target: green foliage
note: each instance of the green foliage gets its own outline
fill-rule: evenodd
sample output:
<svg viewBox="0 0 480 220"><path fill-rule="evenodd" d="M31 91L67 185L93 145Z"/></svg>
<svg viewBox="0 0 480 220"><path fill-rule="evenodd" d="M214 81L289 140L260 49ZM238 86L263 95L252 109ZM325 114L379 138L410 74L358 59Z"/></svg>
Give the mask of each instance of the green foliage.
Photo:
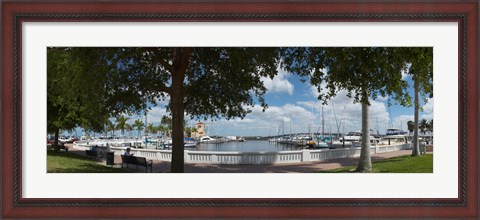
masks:
<svg viewBox="0 0 480 220"><path fill-rule="evenodd" d="M420 133L425 134L428 130L429 124L427 120L426 119L422 119L419 124Z"/></svg>
<svg viewBox="0 0 480 220"><path fill-rule="evenodd" d="M140 110L143 105L145 105L144 100L133 88L132 81L125 80L118 67L114 66L109 58L112 49L102 48L59 48L53 47L47 49L47 130L51 133L59 129L64 129L69 130L79 126L92 131L99 132L103 130L106 118L118 115L124 112L135 112Z"/></svg>
<svg viewBox="0 0 480 220"><path fill-rule="evenodd" d="M127 122L129 119L129 118L122 115L122 116L116 118L117 123L116 124L115 129L118 129L122 131L122 136L125 136L124 132L127 124Z"/></svg>
<svg viewBox="0 0 480 220"><path fill-rule="evenodd" d="M277 48L219 48L213 47L203 48L192 48L184 75L184 100L185 112L192 117L219 117L223 116L227 118L238 117L243 117L250 111L245 107L254 105L255 101L251 95L255 95L262 106L267 107L262 96L266 91L261 80L261 76L272 77L276 74L276 65L278 61ZM163 100L171 93L171 83L175 60L174 53L174 48L116 48L111 59L116 61L115 66L121 66L119 73L124 79L135 81L135 90L147 97L150 102L155 104L158 99ZM171 109L171 104L166 107Z"/></svg>
<svg viewBox="0 0 480 220"><path fill-rule="evenodd" d="M408 72L412 77L414 83L418 85L418 91L421 96L424 103L426 103L426 98L433 98L433 47L411 47L407 48L400 48L404 57L405 61L410 64L410 68L408 68Z"/></svg>
<svg viewBox="0 0 480 220"><path fill-rule="evenodd" d="M134 121L133 127L135 127L138 133L137 132L137 136L139 136L141 131L142 131L144 127L144 123L139 119L138 119Z"/></svg>
<svg viewBox="0 0 480 220"><path fill-rule="evenodd" d="M192 137L192 133L195 132L197 132L197 128L195 127L185 127L185 129L184 129L187 136L187 137L191 138L189 137Z"/></svg>
<svg viewBox="0 0 480 220"><path fill-rule="evenodd" d="M429 123L428 123L426 128L429 133L430 131L432 135L433 133L433 119L431 119Z"/></svg>
<svg viewBox="0 0 480 220"><path fill-rule="evenodd" d="M150 133L151 134L157 133L155 132L157 131L155 126L151 123L149 123L146 128L146 132Z"/></svg>
<svg viewBox="0 0 480 220"><path fill-rule="evenodd" d="M106 122L105 128L106 126L106 131L112 132L112 137L113 137L116 130L116 126L112 121L108 120Z"/></svg>
<svg viewBox="0 0 480 220"><path fill-rule="evenodd" d="M133 126L131 124L127 123L125 123L125 129L128 133L130 138L132 136L131 131L133 130Z"/></svg>

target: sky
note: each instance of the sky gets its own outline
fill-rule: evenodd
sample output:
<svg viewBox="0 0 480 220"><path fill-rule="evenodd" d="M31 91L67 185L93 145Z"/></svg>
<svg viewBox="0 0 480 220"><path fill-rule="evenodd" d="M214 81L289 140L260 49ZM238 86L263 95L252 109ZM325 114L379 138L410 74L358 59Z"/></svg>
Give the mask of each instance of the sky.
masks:
<svg viewBox="0 0 480 220"><path fill-rule="evenodd" d="M244 119L236 118L228 120L224 119L202 121L206 126L208 135L232 136L270 136L293 133L322 132L322 103L317 100L318 94L317 88L313 86L308 82L301 82L300 77L294 74L279 69L278 73L273 79L267 78L261 78L267 90L265 100L269 107L263 112L261 106L255 105ZM324 132L344 133L361 130L361 104L355 102L346 96L346 91L339 91L335 97L330 100L327 105L323 105ZM370 126L374 133L385 134L387 128L399 128L407 131L407 122L414 119L414 107L405 107L397 105L387 106L388 98L379 97L375 100L371 100L370 113ZM169 115L164 107L168 101L159 102L147 113L147 122L158 126L162 115ZM425 103L420 102L423 109L420 113L420 119L433 119L433 97ZM410 75L402 74L403 78L410 84L409 92L413 98L413 83ZM133 115L129 117L128 124L139 118L145 120L144 116ZM188 126L194 126L197 121L186 118ZM83 130L76 129L76 136L83 136ZM135 130L132 135L137 135ZM116 135L120 134L119 130Z"/></svg>

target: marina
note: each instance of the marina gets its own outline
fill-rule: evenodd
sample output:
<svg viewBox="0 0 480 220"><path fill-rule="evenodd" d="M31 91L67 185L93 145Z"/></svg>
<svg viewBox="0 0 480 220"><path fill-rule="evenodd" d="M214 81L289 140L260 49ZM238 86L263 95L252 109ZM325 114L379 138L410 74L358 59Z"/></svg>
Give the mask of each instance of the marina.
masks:
<svg viewBox="0 0 480 220"><path fill-rule="evenodd" d="M184 138L184 150L197 151L239 152L267 152L294 151L306 149L314 150L317 149L337 149L356 148L361 147L361 132L349 132L342 136L335 134L295 134L277 137L259 137L255 138L249 137L245 141L245 137L241 137L231 136L227 137L213 136L203 136L199 138ZM74 146L88 148L93 146L106 147L128 147L136 149L161 150L168 150L172 148L172 140L168 138L154 137L141 137L143 138L119 139L96 139L78 140L73 142ZM370 136L370 146L385 146L403 144L410 144L412 141L412 136L406 135L403 131L398 131L394 134L375 136ZM432 137L420 137L420 143L427 144L432 142Z"/></svg>

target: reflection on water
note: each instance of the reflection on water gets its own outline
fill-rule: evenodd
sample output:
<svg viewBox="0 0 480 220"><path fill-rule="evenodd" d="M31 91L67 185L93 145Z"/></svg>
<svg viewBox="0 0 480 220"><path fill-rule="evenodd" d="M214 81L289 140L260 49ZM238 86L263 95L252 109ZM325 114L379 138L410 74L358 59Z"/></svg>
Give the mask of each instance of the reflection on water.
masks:
<svg viewBox="0 0 480 220"><path fill-rule="evenodd" d="M200 144L195 147L197 148L185 148L186 150L209 151L231 151L244 152L273 151L283 151L300 150L304 148L295 147L291 145L286 145L278 143L271 142L265 141L247 141L245 142L230 142L218 144Z"/></svg>

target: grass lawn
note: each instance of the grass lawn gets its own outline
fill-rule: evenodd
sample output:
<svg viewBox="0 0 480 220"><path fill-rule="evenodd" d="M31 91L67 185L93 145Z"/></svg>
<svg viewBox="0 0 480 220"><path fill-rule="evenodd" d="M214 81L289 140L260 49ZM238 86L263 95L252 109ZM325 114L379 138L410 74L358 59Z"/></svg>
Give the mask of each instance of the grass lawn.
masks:
<svg viewBox="0 0 480 220"><path fill-rule="evenodd" d="M374 173L433 173L433 154L427 154L417 157L413 157L409 155L386 159L386 160L374 162L372 164ZM318 172L325 173L349 173L354 172L357 166L350 166L331 170L321 171Z"/></svg>
<svg viewBox="0 0 480 220"><path fill-rule="evenodd" d="M71 153L61 152L56 152L51 150L47 150L47 172L50 173L127 173L132 172L127 169L113 168L102 165L97 163L93 160L87 159L83 156Z"/></svg>

